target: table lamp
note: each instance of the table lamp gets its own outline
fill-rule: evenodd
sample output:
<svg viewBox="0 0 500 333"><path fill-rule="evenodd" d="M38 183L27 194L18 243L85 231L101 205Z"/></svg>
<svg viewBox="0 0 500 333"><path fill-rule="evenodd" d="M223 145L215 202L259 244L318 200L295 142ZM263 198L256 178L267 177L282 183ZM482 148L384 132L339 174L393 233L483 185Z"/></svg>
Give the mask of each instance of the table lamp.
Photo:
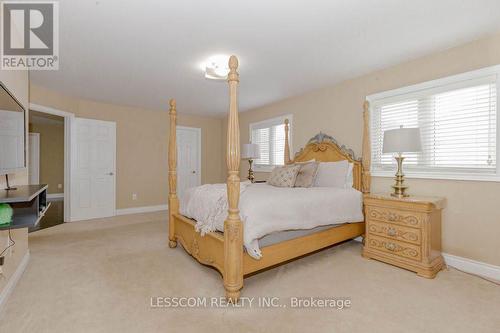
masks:
<svg viewBox="0 0 500 333"><path fill-rule="evenodd" d="M390 195L398 198L409 197L406 193L408 186L404 185L403 161L405 157L401 156L404 152L417 152L421 151L421 145L420 128L404 128L402 126L398 129L388 130L384 132L383 147L383 153L396 153L395 158L397 162L397 172L395 175L395 184L391 186L395 191Z"/></svg>
<svg viewBox="0 0 500 333"><path fill-rule="evenodd" d="M248 160L249 164L248 179L253 183L255 179L252 167L253 160L256 159L260 158L260 153L259 146L256 144L248 143L250 144L243 144L242 148L241 157L243 159L244 159Z"/></svg>

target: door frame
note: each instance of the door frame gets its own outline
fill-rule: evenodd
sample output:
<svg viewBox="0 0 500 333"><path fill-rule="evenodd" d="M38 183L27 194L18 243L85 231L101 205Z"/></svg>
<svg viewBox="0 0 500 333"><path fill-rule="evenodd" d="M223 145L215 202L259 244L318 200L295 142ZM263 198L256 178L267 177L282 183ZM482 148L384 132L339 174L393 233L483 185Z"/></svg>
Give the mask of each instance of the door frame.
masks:
<svg viewBox="0 0 500 333"><path fill-rule="evenodd" d="M32 185L31 175L30 170L30 166L32 163L31 155L32 151L32 147L29 143L30 141L30 137L32 137L36 138L37 143L36 166L37 175L35 183L38 184L40 180L40 133L33 132L29 132L28 135L28 145L30 149L29 152L28 172L28 176L29 184Z"/></svg>
<svg viewBox="0 0 500 333"><path fill-rule="evenodd" d="M196 132L198 139L198 166L197 164L198 171L197 175L198 179L198 185L201 185L201 176L202 170L201 166L202 150L202 142L201 138L202 134L202 128L183 126L178 125L176 126L177 130L181 129L182 130L189 130L195 132Z"/></svg>
<svg viewBox="0 0 500 333"><path fill-rule="evenodd" d="M29 110L64 117L64 222L72 222L71 207L71 166L71 159L74 143L75 145L75 115L72 113L33 103L29 103Z"/></svg>

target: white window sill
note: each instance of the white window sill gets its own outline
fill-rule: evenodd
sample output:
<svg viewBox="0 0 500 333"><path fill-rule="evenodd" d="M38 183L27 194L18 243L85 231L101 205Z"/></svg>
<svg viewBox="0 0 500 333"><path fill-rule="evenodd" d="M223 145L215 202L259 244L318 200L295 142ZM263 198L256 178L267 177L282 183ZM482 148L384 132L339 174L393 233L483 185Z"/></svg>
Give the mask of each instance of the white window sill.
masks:
<svg viewBox="0 0 500 333"><path fill-rule="evenodd" d="M476 181L500 182L500 175L496 174L485 174L455 173L425 173L405 172L405 179L424 179L447 180ZM394 178L396 171L372 171L371 174L372 177L385 177Z"/></svg>

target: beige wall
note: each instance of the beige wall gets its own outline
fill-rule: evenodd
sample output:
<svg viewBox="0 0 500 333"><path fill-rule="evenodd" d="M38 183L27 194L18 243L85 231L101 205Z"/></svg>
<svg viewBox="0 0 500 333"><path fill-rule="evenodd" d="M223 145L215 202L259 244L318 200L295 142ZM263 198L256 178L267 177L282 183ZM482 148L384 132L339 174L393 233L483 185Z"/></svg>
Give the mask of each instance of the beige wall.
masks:
<svg viewBox="0 0 500 333"><path fill-rule="evenodd" d="M2 276L0 279L0 293L3 292L5 287L18 267L28 250L28 245L27 228L22 229L16 229L11 232L12 237L16 243L11 250L7 252L5 262L2 268ZM7 88L19 101L27 111L29 102L29 74L27 71L7 70L0 70L0 80ZM22 171L9 176L13 184L21 185L27 183L27 171ZM8 235L8 231L0 231L0 252L7 243ZM4 188L5 184L4 177L0 176L0 188ZM26 112L26 129L27 127L28 114Z"/></svg>
<svg viewBox="0 0 500 333"><path fill-rule="evenodd" d="M64 118L60 117L60 121L40 119L30 117L30 132L40 134L40 173L39 182L42 184L48 184L48 193L64 193ZM62 187L58 188L59 183Z"/></svg>
<svg viewBox="0 0 500 333"><path fill-rule="evenodd" d="M362 138L362 105L367 95L493 65L500 64L500 34L458 47L385 69L329 87L240 114L241 143L249 142L249 123L288 113L293 114L293 150L297 151L307 140L320 131L334 136L339 142L351 147L359 156L361 152ZM498 207L498 199L500 195L500 182L488 182L408 179L411 194L443 196L448 199L448 207L444 210L443 231L443 252L500 266L500 211ZM387 178L374 178L372 182L372 192L388 191L393 179ZM242 176L246 175L248 164L243 161L241 169ZM261 178L266 175L258 174Z"/></svg>
<svg viewBox="0 0 500 333"><path fill-rule="evenodd" d="M30 102L72 113L78 117L89 118L116 122L117 126L117 209L167 204L168 191L168 172L167 159L169 130L167 97L164 110L148 110L114 105L73 98L32 85L30 94ZM182 106L178 106L178 125L202 128L202 183L209 183L220 182L222 156L221 149L221 119L188 115L182 114ZM132 193L137 193L137 200L132 200Z"/></svg>

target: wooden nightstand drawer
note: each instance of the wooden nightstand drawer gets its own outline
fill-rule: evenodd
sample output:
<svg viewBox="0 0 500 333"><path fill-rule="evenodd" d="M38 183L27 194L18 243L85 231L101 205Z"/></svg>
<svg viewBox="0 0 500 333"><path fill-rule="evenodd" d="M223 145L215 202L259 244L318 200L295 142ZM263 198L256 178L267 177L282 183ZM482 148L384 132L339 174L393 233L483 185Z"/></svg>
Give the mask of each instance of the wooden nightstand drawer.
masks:
<svg viewBox="0 0 500 333"><path fill-rule="evenodd" d="M400 226L388 223L378 222L372 221L368 224L367 231L371 234L377 236L381 236L397 240L411 243L416 245L420 245L422 241L421 236L421 230L417 229Z"/></svg>
<svg viewBox="0 0 500 333"><path fill-rule="evenodd" d="M391 239L370 235L368 238L367 246L372 249L389 253L417 261L421 261L422 256L420 246L410 244Z"/></svg>
<svg viewBox="0 0 500 333"><path fill-rule="evenodd" d="M369 206L366 207L367 219L384 222L392 223L408 227L419 228L421 227L423 222L424 216L420 213L389 208L381 207L373 207Z"/></svg>

